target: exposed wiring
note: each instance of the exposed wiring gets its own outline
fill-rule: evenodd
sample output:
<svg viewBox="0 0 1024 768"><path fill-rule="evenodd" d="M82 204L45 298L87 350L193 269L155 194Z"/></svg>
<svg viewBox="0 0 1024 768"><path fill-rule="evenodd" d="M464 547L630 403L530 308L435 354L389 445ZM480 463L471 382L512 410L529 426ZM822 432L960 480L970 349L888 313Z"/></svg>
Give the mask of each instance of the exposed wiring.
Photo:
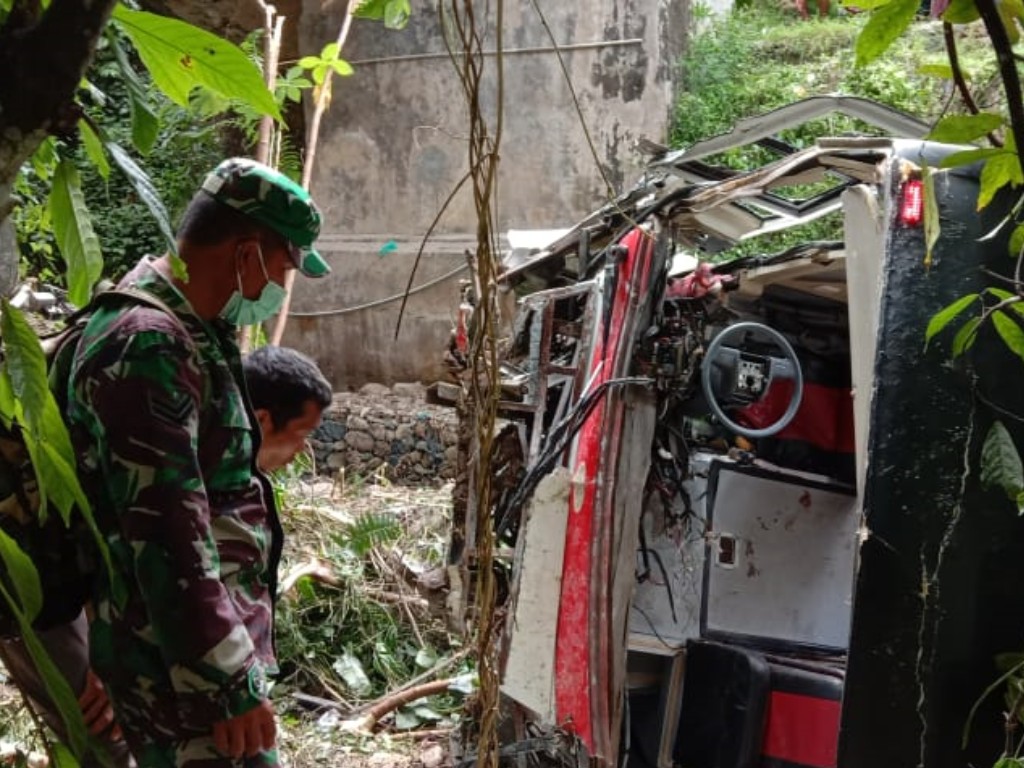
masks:
<svg viewBox="0 0 1024 768"><path fill-rule="evenodd" d="M402 299L407 296L415 294L445 281L469 269L469 264L464 264L434 279L408 290L394 295L355 306L325 310L300 312L292 311L288 313L290 317L320 317L342 315L362 311L391 303Z"/></svg>

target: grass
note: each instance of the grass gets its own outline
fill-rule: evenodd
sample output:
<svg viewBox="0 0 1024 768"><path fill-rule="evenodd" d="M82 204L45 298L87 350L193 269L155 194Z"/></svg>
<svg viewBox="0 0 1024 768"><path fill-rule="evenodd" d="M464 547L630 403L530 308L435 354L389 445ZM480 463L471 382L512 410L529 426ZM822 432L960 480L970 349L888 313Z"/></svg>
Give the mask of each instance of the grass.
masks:
<svg viewBox="0 0 1024 768"><path fill-rule="evenodd" d="M834 12L825 19L800 20L793 11L767 0L744 5L720 20L705 20L689 45L679 69L679 85L670 132L670 145L680 149L705 138L728 132L737 121L814 95L843 94L870 98L931 122L946 114L965 111L949 81L929 73L930 67L947 63L941 22L920 20L878 60L862 68L855 67L855 42L869 15ZM1003 109L996 84L996 63L987 37L977 25L956 29L960 61L982 109ZM772 253L809 239L842 239L838 216L741 244L715 257L716 262L757 253ZM778 137L799 149L810 146L819 136L853 134L877 135L879 130L843 115L833 114L781 132ZM734 170L750 170L777 158L760 147L733 149L706 160Z"/></svg>

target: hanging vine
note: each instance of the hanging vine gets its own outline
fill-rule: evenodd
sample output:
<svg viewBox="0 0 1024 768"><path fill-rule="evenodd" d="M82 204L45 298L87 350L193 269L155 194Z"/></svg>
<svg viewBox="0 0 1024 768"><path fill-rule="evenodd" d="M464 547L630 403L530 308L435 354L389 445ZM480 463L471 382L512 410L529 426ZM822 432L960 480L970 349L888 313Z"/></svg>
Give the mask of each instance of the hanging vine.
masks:
<svg viewBox="0 0 1024 768"><path fill-rule="evenodd" d="M495 225L497 202L497 174L503 117L502 0L494 4L495 55L493 128L488 124L481 101L484 82L483 27L488 21L477 17L472 0L439 0L438 10L447 45L462 88L468 115L468 150L469 180L477 216L477 243L475 257L477 304L474 314L475 329L469 353L470 378L469 409L473 416L476 468L471 492L474 496L476 570L478 575L474 615L479 681L477 705L477 764L483 768L496 768L498 761L497 719L499 706L499 675L497 653L496 585L494 575L494 539L491 521L492 493L490 462L499 395L497 332L498 308L496 286L499 247Z"/></svg>

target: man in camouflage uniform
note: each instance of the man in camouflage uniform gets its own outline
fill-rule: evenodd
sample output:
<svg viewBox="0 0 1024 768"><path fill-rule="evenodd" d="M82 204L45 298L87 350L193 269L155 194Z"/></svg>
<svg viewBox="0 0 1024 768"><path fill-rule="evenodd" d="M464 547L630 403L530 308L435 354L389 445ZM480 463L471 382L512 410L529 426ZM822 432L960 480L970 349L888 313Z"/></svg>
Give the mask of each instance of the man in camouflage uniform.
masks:
<svg viewBox="0 0 1024 768"><path fill-rule="evenodd" d="M257 466L265 472L273 472L286 466L306 447L309 435L319 426L324 411L332 402L332 387L313 360L294 349L265 345L246 356L242 364L244 377L261 435ZM72 621L37 630L37 635L53 661L79 697L79 703L89 732L100 738L93 747L105 755L89 753L83 757L82 767L132 768L136 765L113 718L113 712L102 684L88 666L88 624L84 610ZM0 659L11 681L31 700L37 714L67 744L67 734L61 713L52 701L21 637L0 635Z"/></svg>
<svg viewBox="0 0 1024 768"><path fill-rule="evenodd" d="M107 686L119 724L141 768L270 768L276 766L274 711L267 697L267 675L277 670L272 639L273 601L282 536L270 487L254 465L260 437L244 388L236 327L268 319L282 304L286 272L294 268L316 278L330 270L311 245L320 231L320 216L308 193L274 170L248 160L232 159L212 171L186 211L177 236L181 264L168 255L144 258L120 285L152 293L173 311L173 315L142 303L99 308L86 327L74 358L68 390L68 419L82 459L80 469L112 556L114 579L102 578L97 590L90 639L92 666Z"/></svg>

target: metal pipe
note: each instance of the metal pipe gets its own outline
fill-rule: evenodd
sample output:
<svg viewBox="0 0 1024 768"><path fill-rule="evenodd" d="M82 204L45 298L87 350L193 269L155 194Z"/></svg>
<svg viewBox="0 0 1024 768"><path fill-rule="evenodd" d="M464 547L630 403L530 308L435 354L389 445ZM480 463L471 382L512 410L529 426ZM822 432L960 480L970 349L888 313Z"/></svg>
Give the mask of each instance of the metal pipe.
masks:
<svg viewBox="0 0 1024 768"><path fill-rule="evenodd" d="M506 49L502 51L502 56L539 53L568 52L613 47L620 47L640 45L644 42L643 38L631 38L631 39L572 44L557 47L552 46ZM390 57L361 59L348 62L353 66L400 62L450 58L452 54L445 52L412 54ZM481 51L483 56L495 56L498 51Z"/></svg>

